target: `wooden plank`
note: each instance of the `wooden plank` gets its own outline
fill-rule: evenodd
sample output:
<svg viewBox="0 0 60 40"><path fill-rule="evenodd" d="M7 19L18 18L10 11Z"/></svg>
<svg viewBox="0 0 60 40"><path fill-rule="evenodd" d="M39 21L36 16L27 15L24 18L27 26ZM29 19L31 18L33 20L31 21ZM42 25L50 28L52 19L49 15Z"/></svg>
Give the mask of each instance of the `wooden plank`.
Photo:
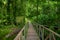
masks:
<svg viewBox="0 0 60 40"><path fill-rule="evenodd" d="M31 23L30 22L28 32L26 40L40 40L39 37L33 27Z"/></svg>

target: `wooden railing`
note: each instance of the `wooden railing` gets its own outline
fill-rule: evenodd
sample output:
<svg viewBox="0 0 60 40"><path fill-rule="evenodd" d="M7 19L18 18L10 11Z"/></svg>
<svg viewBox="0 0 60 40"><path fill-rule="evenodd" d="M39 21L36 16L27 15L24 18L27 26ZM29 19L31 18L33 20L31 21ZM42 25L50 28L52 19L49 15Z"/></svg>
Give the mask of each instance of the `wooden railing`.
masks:
<svg viewBox="0 0 60 40"><path fill-rule="evenodd" d="M33 23L34 28L35 26L36 32L37 32L40 39L41 40L57 40L56 37L60 38L60 34L59 34L48 28L43 26L44 25L41 25L37 23ZM28 23L27 23L18 34L14 39L15 40L26 40L26 36L28 28Z"/></svg>
<svg viewBox="0 0 60 40"><path fill-rule="evenodd" d="M60 34L59 34L48 28L43 26L44 25L41 25L37 23L33 23L34 26L37 32L40 39L41 40L57 40L56 37L60 38Z"/></svg>
<svg viewBox="0 0 60 40"><path fill-rule="evenodd" d="M15 40L26 40L26 36L28 28L28 23L27 23L18 34L14 39Z"/></svg>

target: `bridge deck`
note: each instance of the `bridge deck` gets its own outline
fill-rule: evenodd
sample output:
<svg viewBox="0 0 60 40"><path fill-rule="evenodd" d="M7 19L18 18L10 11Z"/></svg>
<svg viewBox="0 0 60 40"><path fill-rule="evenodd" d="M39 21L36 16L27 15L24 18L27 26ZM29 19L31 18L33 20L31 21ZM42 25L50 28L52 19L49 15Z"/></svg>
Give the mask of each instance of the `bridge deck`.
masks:
<svg viewBox="0 0 60 40"><path fill-rule="evenodd" d="M35 30L34 29L32 24L30 23L29 22L29 27L26 40L39 40L39 38Z"/></svg>

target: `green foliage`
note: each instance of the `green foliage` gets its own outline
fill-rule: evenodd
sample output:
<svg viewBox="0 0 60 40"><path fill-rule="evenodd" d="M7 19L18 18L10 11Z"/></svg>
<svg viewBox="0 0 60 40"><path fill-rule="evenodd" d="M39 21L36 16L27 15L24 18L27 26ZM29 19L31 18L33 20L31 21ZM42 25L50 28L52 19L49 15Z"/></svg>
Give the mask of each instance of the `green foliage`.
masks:
<svg viewBox="0 0 60 40"><path fill-rule="evenodd" d="M12 30L10 29L14 28L18 28L22 29L23 25L24 27L25 21L25 9L24 9L26 4L25 3L25 2L21 0L16 0L18 1L14 0L0 0L0 40L13 40L16 35L15 35L11 37L6 39L5 36L10 33L11 33ZM22 19L21 17L22 15ZM20 18L17 18L18 17ZM17 22L18 21L20 22ZM11 27L11 25L12 25L12 26ZM14 26L13 27L13 25L14 25Z"/></svg>
<svg viewBox="0 0 60 40"><path fill-rule="evenodd" d="M58 15L56 13L56 9L57 5L56 7L57 3L58 2L52 1L48 1L50 2L44 2L42 5L42 1L40 7L39 5L37 6L42 9L37 9L41 12L39 12L40 14L36 16L35 20L33 16L33 18L35 21L43 25L51 26L58 25L58 23L56 22L58 18ZM35 13L36 15L36 12ZM37 19L37 17L38 17L38 18ZM48 25L48 23L49 23L49 24Z"/></svg>
<svg viewBox="0 0 60 40"><path fill-rule="evenodd" d="M18 26L21 30L22 26L25 24L25 17L32 20L31 20L39 23L43 25L47 25L49 28L53 29L55 32L56 30L54 30L54 27L56 27L57 26L58 28L60 28L59 26L60 26L60 2L58 0L29 0L27 1L27 0L0 0L0 27L1 29L0 30L1 34L0 34L0 38L2 38L2 40L4 35L8 34L10 32L10 28L9 27L10 25L15 25L15 26ZM6 28L8 27L9 28L7 32L7 29L4 29L4 26L6 26ZM59 31L60 31L60 30L58 30L58 33L60 33ZM3 30L2 32L1 30ZM10 40L10 38L8 38ZM3 32L5 32L3 33ZM3 29L2 29L3 28ZM13 38L13 37L12 37Z"/></svg>

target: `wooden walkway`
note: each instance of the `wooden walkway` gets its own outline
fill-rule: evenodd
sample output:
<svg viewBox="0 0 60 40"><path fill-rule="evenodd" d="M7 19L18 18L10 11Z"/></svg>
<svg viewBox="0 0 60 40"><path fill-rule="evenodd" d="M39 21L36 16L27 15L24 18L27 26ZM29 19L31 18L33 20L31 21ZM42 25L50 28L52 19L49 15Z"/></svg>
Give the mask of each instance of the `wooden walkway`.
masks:
<svg viewBox="0 0 60 40"><path fill-rule="evenodd" d="M14 38L14 40L48 40L49 39L49 40L56 40L55 36L57 36L58 38L60 38L60 34L57 33L53 31L51 29L49 29L43 26L44 26L36 23L34 24L36 26L36 28L38 27L36 25L39 25L40 28L39 29L40 29L40 31L42 34L41 34L38 36L37 32L35 31L35 29L34 29L33 25L30 22L23 27L22 30L17 34L17 36ZM28 31L26 36L28 36L25 38L25 36L23 35L23 33L26 34L25 32L25 27L29 27L27 31ZM46 30L49 31L49 34L46 35L46 38L44 38L44 30ZM42 35L42 37L41 38L38 37ZM26 26L26 25L29 25L29 26ZM42 33L41 31L43 31ZM42 30L41 29L42 28ZM43 30L43 29L45 29ZM41 38L43 38L41 39ZM51 38L52 37L52 38Z"/></svg>
<svg viewBox="0 0 60 40"><path fill-rule="evenodd" d="M39 38L35 30L34 29L32 24L30 23L29 22L29 27L26 40L39 40Z"/></svg>

